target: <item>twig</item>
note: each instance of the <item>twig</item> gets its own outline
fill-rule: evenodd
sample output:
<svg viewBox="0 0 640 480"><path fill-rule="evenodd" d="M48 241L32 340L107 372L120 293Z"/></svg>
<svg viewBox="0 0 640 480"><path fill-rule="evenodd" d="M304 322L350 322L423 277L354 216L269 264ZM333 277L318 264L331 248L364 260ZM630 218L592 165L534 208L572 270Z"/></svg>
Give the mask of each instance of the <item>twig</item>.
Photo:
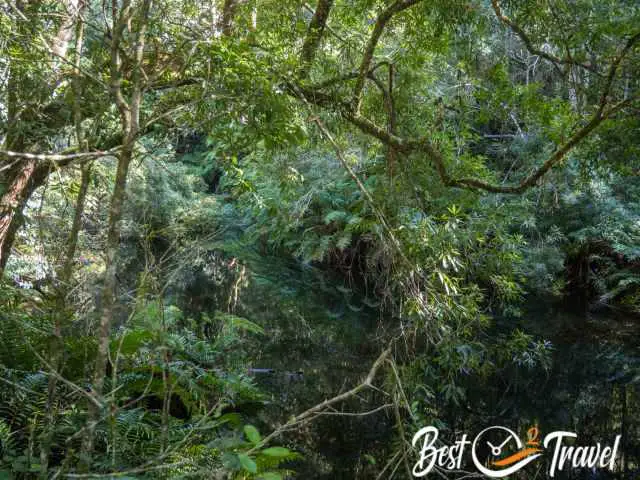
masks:
<svg viewBox="0 0 640 480"><path fill-rule="evenodd" d="M183 461L169 464L165 464L148 467L141 467L123 471L100 474L91 473L85 474L76 474L70 473L64 475L68 478L106 478L126 476L133 474L146 472L150 471L168 469L183 466L192 463L191 461Z"/></svg>
<svg viewBox="0 0 640 480"><path fill-rule="evenodd" d="M388 403L371 410L363 412L337 412L339 411L331 412L321 412L317 415L324 415L345 416L349 416L353 417L366 416L376 413L379 411L392 407L395 404Z"/></svg>
<svg viewBox="0 0 640 480"><path fill-rule="evenodd" d="M378 371L390 354L392 349L386 348L380 355L373 364L368 374L362 383L348 391L333 397L312 407L300 414L292 418L286 423L275 430L259 442L247 452L248 455L255 452L285 431L290 429L302 422L315 418L315 416L322 415L327 408L335 404L346 400L355 396L363 390L371 386L374 379Z"/></svg>

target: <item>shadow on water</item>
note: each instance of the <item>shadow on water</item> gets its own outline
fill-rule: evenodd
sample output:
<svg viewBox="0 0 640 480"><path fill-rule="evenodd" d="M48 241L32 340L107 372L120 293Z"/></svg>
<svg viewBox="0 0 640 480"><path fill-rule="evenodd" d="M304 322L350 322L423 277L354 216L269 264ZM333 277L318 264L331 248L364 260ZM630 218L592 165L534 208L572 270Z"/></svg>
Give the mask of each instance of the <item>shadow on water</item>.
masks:
<svg viewBox="0 0 640 480"><path fill-rule="evenodd" d="M375 337L379 319L378 309L371 308L369 299L363 298L338 279L307 265L262 256L256 261L249 260L250 280L239 300L237 313L255 321L265 329L266 334L256 349L259 353L249 370L268 397L267 406L259 412L258 419L266 430L309 408L359 384L380 352L380 346ZM298 478L329 479L353 479L356 470L366 468L366 454L386 447L391 440L390 419L383 413L364 417L322 416L296 430L287 433L281 440L303 455L303 460L294 465ZM365 395L359 400L347 402L335 408L356 412L368 410L378 399Z"/></svg>
<svg viewBox="0 0 640 480"><path fill-rule="evenodd" d="M578 433L577 445L612 445L617 434L623 435L618 461L625 465L626 476L610 474L603 470L566 469L556 473L554 478L564 480L640 478L634 471L640 467L640 447L636 439L640 437L640 377L639 322L631 318L611 313L574 314L548 308L537 302L529 302L534 306L523 318L497 318L492 329L496 334L521 329L553 344L552 363L548 371L538 368L521 374L528 377L524 382L515 377L486 387L474 397L472 391L463 423L471 436L490 425L504 425L522 433L531 425L538 425L542 436L557 429ZM342 280L327 278L327 274L299 264L282 265L281 259L274 259L275 265L262 258L259 265L252 266L252 278L240 301L239 313L260 323L268 333L257 348L260 352L251 368L257 382L267 394L269 401L258 417L265 430L358 383L379 353L375 335L380 320L378 310L370 307L347 287L333 287ZM304 460L294 466L300 478L329 479L368 478L366 459L370 453L387 451L393 440L393 421L383 413L368 417L321 417L284 437L284 442L304 455ZM548 471L550 456L548 451L538 465L540 478ZM356 401L343 406L345 410L362 411L367 409L365 403ZM512 478L529 478L533 470L526 469ZM477 398L489 391L492 398Z"/></svg>
<svg viewBox="0 0 640 480"><path fill-rule="evenodd" d="M521 318L497 318L488 333L490 337L520 329L538 338L550 341L553 346L551 368L512 372L485 385L478 379L478 390L469 392L468 403L454 412L470 437L490 425L503 425L523 433L530 425L539 425L542 437L552 431L564 430L578 433L577 445L611 445L618 434L622 435L619 463L627 472L625 480L640 478L640 447L637 440L640 436L640 322L627 316L606 312L575 314L549 307L544 302L531 299L525 306L527 313ZM247 370L266 394L266 407L246 414L265 433L298 413L359 383L379 353L376 335L381 320L378 308L344 283L343 277L332 278L327 272L300 263L262 255L248 256L244 250L249 280L238 299L236 313L261 325L267 334L252 346L255 350L254 360ZM294 466L298 478L321 479L342 479L369 478L367 460L372 453L388 452L394 440L392 419L384 412L366 417L323 416L283 436L279 441L304 455ZM562 480L622 478L605 472L571 469L556 473L555 478ZM344 411L363 411L380 399L367 398L343 404ZM546 452L537 478L545 478L550 455ZM526 469L511 478L526 479L536 471Z"/></svg>
<svg viewBox="0 0 640 480"><path fill-rule="evenodd" d="M552 366L548 371L531 371L531 377L523 389L505 388L503 397L495 403L507 408L495 412L494 421L498 424L516 427L521 431L534 424L540 427L542 439L546 433L563 430L577 433L576 442L566 441L567 445L586 446L597 445L613 445L617 435L621 435L620 450L617 457L616 474L605 470L573 469L569 467L553 476L559 479L616 479L635 480L640 478L640 344L640 322L637 318L614 312L588 312L577 314L545 307L542 303L530 302L531 307L527 315L520 319L498 319L495 330L519 328L540 338L551 341L553 345ZM552 452L546 452L543 473L548 470Z"/></svg>

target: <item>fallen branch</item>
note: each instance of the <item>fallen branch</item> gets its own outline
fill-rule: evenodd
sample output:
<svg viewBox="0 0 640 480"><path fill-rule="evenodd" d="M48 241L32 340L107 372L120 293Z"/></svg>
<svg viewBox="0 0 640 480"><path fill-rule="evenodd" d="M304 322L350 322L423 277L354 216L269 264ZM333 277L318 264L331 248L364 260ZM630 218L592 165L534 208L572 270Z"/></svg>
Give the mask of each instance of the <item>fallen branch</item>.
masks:
<svg viewBox="0 0 640 480"><path fill-rule="evenodd" d="M312 407L300 414L292 418L283 425L276 429L259 442L246 453L249 455L255 452L267 444L282 433L306 421L308 421L320 415L326 414L325 410L334 404L342 402L357 395L362 391L371 387L378 371L385 362L391 352L390 347L382 352L373 364L368 374L363 382L348 391L333 397Z"/></svg>

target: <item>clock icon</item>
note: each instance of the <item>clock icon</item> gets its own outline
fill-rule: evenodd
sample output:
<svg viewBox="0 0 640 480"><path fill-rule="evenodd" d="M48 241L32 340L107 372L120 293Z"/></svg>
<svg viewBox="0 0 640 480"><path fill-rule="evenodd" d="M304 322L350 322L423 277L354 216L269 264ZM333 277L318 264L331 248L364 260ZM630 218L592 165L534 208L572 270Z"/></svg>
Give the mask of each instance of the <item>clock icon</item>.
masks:
<svg viewBox="0 0 640 480"><path fill-rule="evenodd" d="M508 450L513 451L521 449L523 446L522 442L516 434L508 428L500 426L494 426L483 430L476 438L474 442L474 451L476 447L476 442L488 446L495 461L500 457L507 446L509 447ZM497 441L483 440L486 438L494 438L497 436L499 440ZM494 433L498 431L498 435Z"/></svg>
<svg viewBox="0 0 640 480"><path fill-rule="evenodd" d="M498 446L494 446L491 442L487 441L486 443L490 448L493 456L497 457L500 456L505 445L513 439L511 436L507 436L507 438L499 445Z"/></svg>
<svg viewBox="0 0 640 480"><path fill-rule="evenodd" d="M523 443L516 433L506 427L498 426L493 426L486 429L479 433L472 445L472 459L477 469L482 473L492 478L500 478L505 477L519 470L542 454L542 451L536 447L537 429L531 429L529 434L531 442L528 443L529 447L525 448ZM490 454L493 458L489 463L490 468L487 468L486 464L479 460L478 451L487 447L489 448ZM500 458L503 454L508 452L512 453L507 458Z"/></svg>

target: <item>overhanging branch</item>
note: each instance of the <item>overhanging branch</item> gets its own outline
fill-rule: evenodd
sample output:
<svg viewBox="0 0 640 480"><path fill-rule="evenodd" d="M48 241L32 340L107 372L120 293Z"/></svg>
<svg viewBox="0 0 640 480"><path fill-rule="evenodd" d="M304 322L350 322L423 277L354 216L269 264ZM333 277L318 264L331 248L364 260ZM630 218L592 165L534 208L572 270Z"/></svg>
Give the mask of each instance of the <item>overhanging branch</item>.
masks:
<svg viewBox="0 0 640 480"><path fill-rule="evenodd" d="M59 166L65 166L74 161L82 159L86 160L91 159L95 159L100 157L111 156L115 155L119 149L119 147L104 151L85 152L65 154L45 153L41 154L35 153L19 152L4 150L0 150L0 156L5 156L9 158L32 160L38 160L52 162Z"/></svg>
<svg viewBox="0 0 640 480"><path fill-rule="evenodd" d="M529 37L521 27L511 19L503 13L500 4L498 0L492 0L492 7L498 19L512 30L522 41L527 49L531 54L545 59L557 66L558 64L573 65L577 66L595 73L598 73L597 69L591 64L579 62L569 56L561 58L535 47Z"/></svg>
<svg viewBox="0 0 640 480"><path fill-rule="evenodd" d="M395 15L421 2L423 0L397 0L379 14L375 23L374 29L367 43L366 48L361 63L353 94L355 110L358 111L360 106L362 93L364 86L367 74L369 72L375 50L379 40L382 35L387 24Z"/></svg>
<svg viewBox="0 0 640 480"><path fill-rule="evenodd" d="M447 186L483 190L495 193L519 194L536 185L541 178L564 159L568 153L593 132L599 125L613 114L630 105L635 99L624 100L607 109L609 98L620 64L636 43L640 41L640 32L630 37L610 65L597 109L586 124L580 128L563 144L559 146L547 160L519 183L512 185L498 185L476 178L452 178L447 170L444 154L437 145L426 137L420 138L403 138L362 116L353 105L327 93L295 85L290 89L292 93L304 96L304 100L321 107L329 107L339 111L344 118L363 132L377 139L384 144L403 154L423 154L432 162L443 184ZM338 78L345 81L353 78L352 73ZM363 78L368 78L367 70ZM359 73L357 80L361 78Z"/></svg>
<svg viewBox="0 0 640 480"><path fill-rule="evenodd" d="M373 382L379 370L383 365L391 353L391 349L389 348L382 352L378 358L376 359L363 382L350 390L322 402L297 415L265 437L250 449L247 453L249 455L257 451L282 433L301 424L313 419L323 414L331 406L352 398L356 396L365 389L373 387ZM369 414L375 412L370 410Z"/></svg>

